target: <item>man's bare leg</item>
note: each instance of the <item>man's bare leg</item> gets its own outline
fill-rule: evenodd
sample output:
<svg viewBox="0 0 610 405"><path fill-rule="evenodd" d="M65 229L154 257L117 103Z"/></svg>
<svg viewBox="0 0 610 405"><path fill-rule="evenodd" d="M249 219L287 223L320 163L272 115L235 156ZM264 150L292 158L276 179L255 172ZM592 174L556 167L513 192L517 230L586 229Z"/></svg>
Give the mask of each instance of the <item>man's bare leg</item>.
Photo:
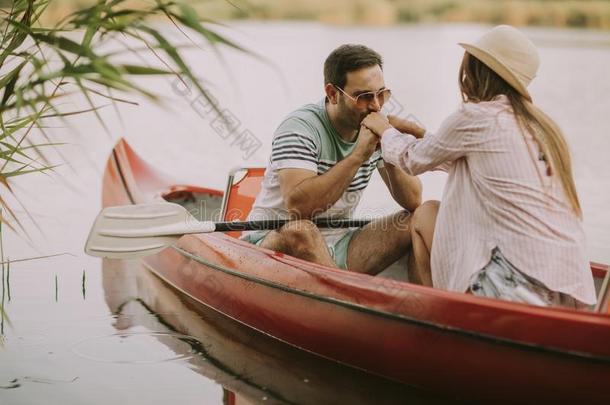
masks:
<svg viewBox="0 0 610 405"><path fill-rule="evenodd" d="M290 255L304 260L323 265L333 267L337 266L332 257L320 231L314 223L308 220L297 220L286 223L281 229L269 232L259 246Z"/></svg>
<svg viewBox="0 0 610 405"><path fill-rule="evenodd" d="M440 202L435 200L431 200L425 202L414 211L411 226L412 253L409 258L408 269L409 281L413 283L428 286L432 286L432 280L430 258L434 229L438 212L440 206Z"/></svg>
<svg viewBox="0 0 610 405"><path fill-rule="evenodd" d="M353 237L348 247L347 264L348 270L370 274L377 274L404 255L409 251L411 244L411 214L407 211L400 211L394 214L374 220L359 230Z"/></svg>

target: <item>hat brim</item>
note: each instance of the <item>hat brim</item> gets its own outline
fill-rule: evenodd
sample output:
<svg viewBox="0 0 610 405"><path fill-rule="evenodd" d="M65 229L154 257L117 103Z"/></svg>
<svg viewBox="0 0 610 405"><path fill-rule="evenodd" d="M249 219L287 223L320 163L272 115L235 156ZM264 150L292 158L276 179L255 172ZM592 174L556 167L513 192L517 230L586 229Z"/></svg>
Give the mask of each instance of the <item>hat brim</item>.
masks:
<svg viewBox="0 0 610 405"><path fill-rule="evenodd" d="M502 78L522 95L532 102L531 96L524 84L504 65L496 58L491 54L471 44L459 43L460 46L464 48L467 52L478 59Z"/></svg>

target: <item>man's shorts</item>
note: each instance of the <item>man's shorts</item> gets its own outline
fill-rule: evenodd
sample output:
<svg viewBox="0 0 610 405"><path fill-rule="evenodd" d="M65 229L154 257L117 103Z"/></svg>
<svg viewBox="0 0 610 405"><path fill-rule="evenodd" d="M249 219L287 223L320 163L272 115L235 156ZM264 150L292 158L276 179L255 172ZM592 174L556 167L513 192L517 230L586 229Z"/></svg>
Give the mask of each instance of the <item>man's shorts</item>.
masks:
<svg viewBox="0 0 610 405"><path fill-rule="evenodd" d="M348 247L353 236L361 228L350 228L345 230L344 234L333 244L327 244L331 256L339 268L347 270L347 261ZM242 240L244 240L255 245L260 246L260 245L265 237L270 231L256 231L242 237Z"/></svg>

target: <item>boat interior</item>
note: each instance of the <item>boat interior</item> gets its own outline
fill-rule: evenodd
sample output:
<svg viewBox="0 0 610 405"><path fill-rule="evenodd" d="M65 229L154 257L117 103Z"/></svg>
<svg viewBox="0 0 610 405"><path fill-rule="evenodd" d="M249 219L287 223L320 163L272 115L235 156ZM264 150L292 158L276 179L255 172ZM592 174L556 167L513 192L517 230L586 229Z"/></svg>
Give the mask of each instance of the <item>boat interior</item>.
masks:
<svg viewBox="0 0 610 405"><path fill-rule="evenodd" d="M245 221L260 189L264 175L264 168L250 168L240 167L230 171L224 193L218 190L208 189L191 186L175 186L161 195L164 200L181 205L200 221ZM610 281L610 271L607 265L592 263L591 267L598 297L598 304L595 311L610 313L610 289L608 285ZM408 282L407 273L407 256L403 257L391 265L377 276ZM242 232L227 232L234 237L239 237Z"/></svg>

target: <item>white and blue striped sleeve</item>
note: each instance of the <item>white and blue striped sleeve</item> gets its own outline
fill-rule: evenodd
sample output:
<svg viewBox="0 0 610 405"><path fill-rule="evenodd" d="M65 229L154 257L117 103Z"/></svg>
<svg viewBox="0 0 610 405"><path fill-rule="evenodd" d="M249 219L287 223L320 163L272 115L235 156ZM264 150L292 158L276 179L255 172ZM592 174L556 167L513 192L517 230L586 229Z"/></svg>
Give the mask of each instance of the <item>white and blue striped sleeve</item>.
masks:
<svg viewBox="0 0 610 405"><path fill-rule="evenodd" d="M318 149L312 138L302 133L290 132L276 135L272 143L271 163L271 167L276 170L291 168L305 169L317 172L318 166Z"/></svg>

